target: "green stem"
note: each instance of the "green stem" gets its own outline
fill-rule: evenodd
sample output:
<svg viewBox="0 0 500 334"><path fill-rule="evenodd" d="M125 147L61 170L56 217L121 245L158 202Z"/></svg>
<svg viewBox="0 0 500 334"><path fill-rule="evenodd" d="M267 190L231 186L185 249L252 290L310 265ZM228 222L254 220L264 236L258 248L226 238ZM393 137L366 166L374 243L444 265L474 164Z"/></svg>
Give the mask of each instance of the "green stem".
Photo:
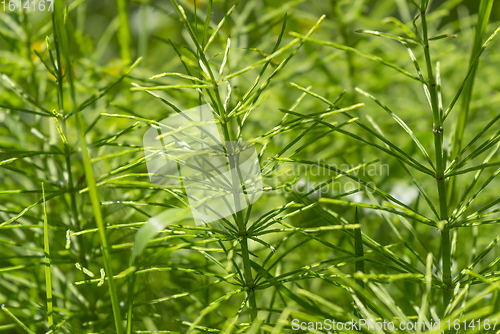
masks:
<svg viewBox="0 0 500 334"><path fill-rule="evenodd" d="M139 53L142 58L144 63L146 62L148 47L148 3L147 1L143 1L140 6L141 23L140 32L140 37L138 43Z"/></svg>
<svg viewBox="0 0 500 334"><path fill-rule="evenodd" d="M462 93L462 103L453 137L452 149L450 153L450 160L456 159L462 148L462 143L469 112L475 77L479 63L474 61L480 51L485 38L488 23L493 3L493 0L481 0L479 7L478 18L475 30L474 40L469 62L469 70L471 73L467 80L466 84ZM454 202L456 198L456 178L452 176L449 180L448 189L448 197L450 201Z"/></svg>
<svg viewBox="0 0 500 334"><path fill-rule="evenodd" d="M123 61L125 65L129 63L131 59L130 46L131 45L130 38L130 32L128 20L127 4L125 0L117 0L117 5L119 20L120 25L118 35L119 33L120 54Z"/></svg>
<svg viewBox="0 0 500 334"><path fill-rule="evenodd" d="M132 334L132 328L133 306L134 292L136 276L135 270L134 272L132 272L128 279L127 308L127 320L126 333L128 334ZM129 262L129 267L133 266L133 256L131 255Z"/></svg>
<svg viewBox="0 0 500 334"><path fill-rule="evenodd" d="M240 242L240 244L242 251L242 255L244 266L245 283L246 283L248 290L247 289L249 304L251 320L254 321L257 316L257 307L254 286L253 278L251 270L251 266L248 249L247 238L244 236Z"/></svg>
<svg viewBox="0 0 500 334"><path fill-rule="evenodd" d="M188 19L185 14L184 10L179 5L177 0L171 0L179 15L185 23L191 37L196 46L197 51L197 55L203 64L210 78L210 81L213 87L215 97L213 98L209 88L206 92L217 110L220 117L220 123L223 130L224 138L225 142L231 142L232 138L229 124L230 120L227 116L221 99L217 81L205 56L204 50L197 37L197 33L190 24ZM245 284L247 288L250 308L251 317L252 321L256 319L257 311L254 289L254 283L252 275L250 258L248 248L246 224L241 211L239 211L233 216L238 226L240 237L240 245L243 259ZM239 184L238 180L239 178L238 173L231 173L233 185ZM231 170L234 171L235 162L233 157L230 153L228 156ZM239 207L239 196L235 196L235 204ZM232 146L228 148L232 151Z"/></svg>
<svg viewBox="0 0 500 334"><path fill-rule="evenodd" d="M239 209L240 207L240 197L235 195L234 198L235 204L237 211L235 215L235 219L238 225L239 233L241 238L240 243L243 261L245 282L247 289L251 319L253 322L257 316L257 307L254 289L254 282L252 273L248 247L248 242L246 226L242 213ZM232 178L232 184L235 186L240 184L238 175L235 171L237 167L235 164L234 157L232 153L233 148L231 144L231 135L224 110L220 101L220 95L218 89L216 89L217 102L219 105L220 114L223 118L223 121L221 122L224 136L227 146L230 167Z"/></svg>
<svg viewBox="0 0 500 334"><path fill-rule="evenodd" d="M498 289L497 288L494 294L494 302L493 309L491 313L492 314L496 314L500 312L500 290ZM497 270L500 270L500 264L497 264Z"/></svg>
<svg viewBox="0 0 500 334"><path fill-rule="evenodd" d="M473 89L474 81L478 66L478 62L474 62L475 59L483 44L486 34L487 26L493 3L493 0L481 0L479 7L478 21L476 25L474 40L469 63L469 68L472 72L468 79L462 94L462 103L456 127L451 158L453 159L460 152L463 136L467 121Z"/></svg>
<svg viewBox="0 0 500 334"><path fill-rule="evenodd" d="M336 17L337 23L338 28L343 39L344 45L351 47L355 47L354 43L352 43L350 34L349 33L349 29L347 25L344 20L344 15L341 10L340 6L342 2L339 0L330 0L333 8L333 13ZM347 51L347 57L346 59L348 67L349 79L349 89L352 90L356 85L355 79L356 79L353 53L351 51ZM352 96L355 97L354 93Z"/></svg>
<svg viewBox="0 0 500 334"><path fill-rule="evenodd" d="M444 292L443 297L443 304L445 309L450 302L451 298L451 283L452 285L451 278L451 247L450 240L449 229L444 229L446 230L441 231L442 256L443 274L443 280L447 288Z"/></svg>
<svg viewBox="0 0 500 334"><path fill-rule="evenodd" d="M73 78L73 74L71 68L71 59L69 53L69 41L67 31L63 19L63 6L61 0L55 1L55 22L58 24L53 29L58 31L61 41L61 45L67 68L66 67L67 79L69 84L70 100L75 117L80 139L80 143L84 161L84 168L92 206L97 227L98 227L101 244L105 270L108 277L108 285L117 334L122 334L123 330L118 299L116 289L114 282L110 252L106 237L106 229L103 220L100 204L99 195L93 171L91 162L89 158L83 123L80 113L77 108Z"/></svg>
<svg viewBox="0 0 500 334"><path fill-rule="evenodd" d="M445 309L449 303L451 298L451 287L452 283L451 276L451 248L448 221L448 211L446 187L444 177L445 163L443 157L443 130L442 121L438 105L437 89L436 82L433 72L432 64L429 47L428 33L426 17L426 13L424 9L421 13L423 35L424 49L428 78L427 86L430 94L433 117L433 124L434 142L436 158L436 173L435 177L437 182L440 208L440 219L445 222L441 232L441 249L443 281L447 287L444 291L443 296L443 303Z"/></svg>
<svg viewBox="0 0 500 334"><path fill-rule="evenodd" d="M47 213L47 209L45 197L44 186L42 182L43 205L44 217L44 240L45 262L46 290L47 304L47 309L49 330L53 330L54 325L53 306L52 281L51 276L50 246L49 248L48 222Z"/></svg>
<svg viewBox="0 0 500 334"><path fill-rule="evenodd" d="M66 171L68 175L68 186L69 192L72 223L76 231L81 231L82 227L80 224L75 192L76 191L71 164L71 156L72 154L71 147L67 141L64 141L64 152L66 168ZM57 77L57 97L58 109L61 114L64 114L64 95L63 78L64 78L61 59L61 49L59 32L54 28L54 45L56 52L57 66L53 67ZM88 262L86 256L87 252L86 247L86 243L80 238L76 238L76 243L78 247L78 255L80 263L84 265L82 266L88 267ZM87 294L90 305L89 309L92 314L94 314L95 308L95 300L90 286L86 285L85 289ZM69 138L67 128L67 120L63 118L62 125L64 134L66 138ZM53 13L53 25L56 26L56 22L55 13Z"/></svg>
<svg viewBox="0 0 500 334"><path fill-rule="evenodd" d="M364 256L363 242L362 237L362 232L360 228L354 230L354 234L355 252L356 258L363 258ZM364 260L357 260L355 265L356 267L356 272L364 273L365 271L364 264ZM358 210L356 207L355 216L355 224L359 224L359 219ZM365 288L364 283L362 279L358 279L357 282L363 290ZM364 296L359 295L358 297L362 304L366 306Z"/></svg>

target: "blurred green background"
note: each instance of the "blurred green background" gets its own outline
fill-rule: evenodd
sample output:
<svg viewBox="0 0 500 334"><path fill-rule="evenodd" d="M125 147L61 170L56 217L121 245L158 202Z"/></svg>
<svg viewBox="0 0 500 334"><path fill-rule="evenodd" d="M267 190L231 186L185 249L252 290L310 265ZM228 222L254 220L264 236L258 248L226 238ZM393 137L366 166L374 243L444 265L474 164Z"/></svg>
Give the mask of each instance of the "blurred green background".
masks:
<svg viewBox="0 0 500 334"><path fill-rule="evenodd" d="M141 146L146 124L134 125L135 120L106 117L101 114L125 114L159 121L173 112L145 93L130 91L131 84L152 85L151 76L164 72L186 72L168 40L175 44L188 62L196 60L182 45L193 45L174 7L167 1L128 1L127 6L131 38L131 62L142 56L142 61L130 74L82 112L100 191L106 224L141 222L163 209L156 206L135 207L126 201L165 200L146 187L147 178L130 176L131 173L146 173ZM338 104L342 107L362 102L367 105L354 113L364 121L373 120L392 142L419 161L425 161L411 139L383 109L354 90L356 86L377 97L405 121L429 152L433 152L432 115L421 86L397 72L350 53L306 42L262 96L262 102L252 113L242 133L243 140L253 139L277 126L283 115L279 109L289 109L303 93L289 83L295 83L333 101L345 90L345 95ZM395 26L384 22L384 18L394 16L410 26L416 12L406 0L382 0L280 1L251 0L240 2L208 51L210 63L220 64L227 38L231 36L231 51L225 74L232 73L258 61L270 54L279 35L285 13L287 24L282 46L291 41L290 32L306 33L323 14L327 17L312 37L354 47L392 62L412 73L416 72L406 49L395 41L356 33L359 28L400 34ZM65 188L68 177L63 157L38 154L26 159L10 160L32 151L42 151L61 146L56 125L50 118L11 111L10 107L27 108L26 97L15 93L4 78L0 90L0 216L2 221L8 221L41 198L41 181L49 194ZM117 80L131 64L121 55L118 37L119 20L115 1L69 1L66 21L70 34L70 49L78 104ZM49 218L53 226L51 244L58 270L58 307L75 314L61 330L72 333L113 330L110 318L99 317L100 308L109 309L109 301L100 297L108 291L95 285L78 289L90 303L87 309L78 302L78 294L63 286L86 278L73 264L81 262L97 275L102 266L97 233L85 235L80 244L67 249L66 230L76 231L69 207L69 196L65 194L48 202ZM17 13L0 11L0 70L47 110L58 109L55 77L45 69L35 50L48 62L46 36L53 45L50 13ZM44 234L37 228L3 228L0 233L0 267L13 268L0 275L0 303L7 303L36 330L43 328L38 323L44 316L45 292L38 287L43 281L43 266L39 265ZM455 33L456 37L432 41L433 60L440 63L444 105L447 106L467 72L479 0L432 1L429 17L430 36ZM333 133L309 146L297 158L353 166L377 159L388 166L389 173L371 177L379 187L428 216L433 215L422 199L417 203L417 190L396 160L339 133ZM159 315L164 319L194 320L203 307L191 300L183 299L150 305L146 301L195 289L209 280L177 272L150 274L139 282L137 318ZM500 100L500 55L497 42L483 54L478 72L464 144L468 142L497 114ZM373 211L361 210L363 232L420 269L425 271L382 217ZM496 225L488 225L472 232L466 228L456 234L454 272L468 264L476 249L483 249L500 231ZM287 272L339 254L317 243L295 241L278 271ZM166 263L175 267L209 268L205 258L191 249L163 253L153 248L144 261L144 266ZM392 297L406 313L414 314L413 301L420 291L416 284L399 281L387 287ZM348 294L317 279L305 282L303 286L348 310L352 302ZM186 89L158 93L182 110L200 105L198 93ZM260 69L255 69L230 80L233 107L251 85ZM256 217L291 200L282 192L268 192L257 204L252 214ZM78 195L79 226L83 229L95 226L87 192ZM275 138L269 143L261 159L261 165L298 136L292 131ZM203 24L207 1L181 1L190 21ZM430 250L439 255L439 230L420 225L414 227ZM322 225L320 217L311 211L290 219L291 225L312 227ZM16 222L22 224L41 224L42 205L34 205ZM498 198L498 183L496 179L481 194L481 200L470 209L475 209ZM75 184L84 189L85 179L80 154L74 154L72 171ZM234 1L214 1L212 23L219 23ZM302 113L321 111L326 105L307 96L296 110ZM327 232L324 237L339 247L353 250L353 241L341 234ZM110 233L111 244L133 242L134 229ZM78 137L73 118L68 118L66 134L70 146L78 152ZM0 329L8 333L22 333L10 318L0 312ZM414 173L436 203L435 179ZM114 258L115 274L127 268L128 253L117 251ZM201 292L198 297L206 304L220 296L225 287L218 286L209 292ZM497 0L493 7L487 36L499 25L500 4ZM384 266L366 265L366 272L393 273L386 260L377 258ZM241 296L221 307L220 312L227 317L241 304ZM334 211L351 222L354 218L354 208L337 206ZM447 121L445 148L458 112L453 112ZM459 176L458 193L462 192L474 175ZM254 242L251 246L261 261L266 255L266 248ZM480 264L492 262L499 252L496 245ZM182 79L170 77L155 81L166 84L182 84ZM265 238L271 245L284 237L278 233ZM422 67L423 51L419 48L411 47ZM206 324L217 328L221 321L215 314ZM71 102L65 94L63 115L71 111ZM119 283L120 301L126 298L126 284ZM271 297L264 291L258 291L258 299L268 302ZM166 320L158 329L175 329L176 325ZM268 75L285 56L279 56L266 71ZM354 194L350 200L368 201L365 195ZM375 140L354 127L353 132L370 140ZM113 180L121 176L132 182L128 184ZM413 236L405 230L403 238L413 242ZM301 143L315 138L311 132ZM402 223L396 219L394 225L402 230ZM73 247L86 247L88 253L82 252ZM353 271L354 265L350 264L342 270ZM167 196L167 204L178 202ZM268 179L266 185L272 187L274 180ZM271 316L275 322L279 313Z"/></svg>

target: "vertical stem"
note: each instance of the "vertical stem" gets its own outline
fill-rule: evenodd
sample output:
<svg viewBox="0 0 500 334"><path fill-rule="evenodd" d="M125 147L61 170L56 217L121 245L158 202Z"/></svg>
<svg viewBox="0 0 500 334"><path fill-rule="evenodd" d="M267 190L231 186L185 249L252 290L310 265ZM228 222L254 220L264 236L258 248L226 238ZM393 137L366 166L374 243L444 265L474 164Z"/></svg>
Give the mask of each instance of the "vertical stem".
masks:
<svg viewBox="0 0 500 334"><path fill-rule="evenodd" d="M235 219L238 225L239 233L241 238L240 245L242 253L245 282L247 289L251 319L253 322L257 316L257 307L254 288L254 284L248 247L248 241L245 221L241 211L239 211L240 207L240 200L239 195L235 195L234 197L236 209ZM220 95L218 89L216 89L217 102L219 105L220 114L223 121L221 122L224 136L227 146L229 160L233 186L239 185L239 177L235 170L236 166L235 165L234 157L231 152L233 148L231 144L231 134L228 125L228 119L227 119L220 99Z"/></svg>
<svg viewBox="0 0 500 334"><path fill-rule="evenodd" d="M69 85L70 100L78 129L81 148L83 156L85 174L94 215L100 238L105 270L108 277L108 284L113 313L117 334L123 334L123 329L121 319L120 308L113 276L111 257L106 236L106 228L104 224L100 204L99 193L93 171L91 162L89 158L84 128L79 110L77 108L73 75L71 67L71 60L69 52L69 43L68 34L63 19L63 6L61 0L57 0L54 4L55 22L54 31L58 31L64 58L66 62L66 75Z"/></svg>
<svg viewBox="0 0 500 334"><path fill-rule="evenodd" d="M202 46L199 42L197 36L197 32L193 29L188 20L182 7L178 4L177 0L171 0L179 15L185 22L188 32L196 46L197 50L197 55L200 61L205 67L204 71L208 72L213 89L216 97L212 98L211 92L207 89L206 91L212 101L214 107L219 111L220 121L224 136L225 142L232 142L231 129L229 126L230 119L228 119L222 103L217 81L208 62ZM238 226L240 237L240 245L243 259L245 284L247 288L252 322L256 318L257 313L254 289L254 283L251 270L251 264L249 256L246 225L241 210L233 215ZM238 184L239 177L237 172L231 173L234 185ZM235 163L233 155L228 155L231 170L234 170ZM235 197L235 204L239 207L239 196ZM207 16L206 25L210 22ZM210 12L206 15L210 17ZM209 10L211 5L209 1Z"/></svg>
<svg viewBox="0 0 500 334"><path fill-rule="evenodd" d="M80 225L78 219L78 210L77 210L75 193L72 170L71 167L71 149L68 143L64 142L64 151L66 167L68 175L68 185L70 197L71 210L73 215L73 222L78 231L80 229ZM54 69L57 75L57 99L59 112L64 114L64 94L63 81L62 64L60 54L60 46L58 41L60 37L58 31L54 28L54 44L56 51L57 67ZM63 127L65 135L67 136L66 120L63 118ZM55 16L53 16L53 23L55 27Z"/></svg>
<svg viewBox="0 0 500 334"><path fill-rule="evenodd" d="M128 20L129 20L127 8L127 0L117 0L117 6L119 21L119 26L118 37L120 48L120 54L123 66L127 66L131 61L131 38L129 24ZM125 96L132 107L133 101L132 95L130 89L126 88L125 91Z"/></svg>
<svg viewBox="0 0 500 334"><path fill-rule="evenodd" d="M72 153L70 144L66 141L63 141L67 178L67 183L69 192L72 223L76 231L81 231L82 229L79 218L75 192L75 184L71 164L71 157ZM57 100L59 112L64 115L64 95L63 78L64 78L61 59L61 50L60 35L56 28L56 21L55 12L53 12L52 17L54 29L54 45L56 52L56 58L57 64L54 69L57 76ZM80 238L77 238L75 242L78 246L78 253L79 261L86 267L88 267L88 262L86 256L86 242ZM90 286L86 284L85 288L90 305L89 309L92 314L95 310L95 299ZM66 124L67 120L63 118L62 123L64 135L69 138Z"/></svg>
<svg viewBox="0 0 500 334"><path fill-rule="evenodd" d="M49 240L48 229L47 208L45 198L44 186L42 182L43 207L44 215L44 241L45 263L46 289L47 305L47 309L49 330L53 330L54 325L53 312L53 297L52 292L51 269L50 253Z"/></svg>
<svg viewBox="0 0 500 334"><path fill-rule="evenodd" d="M442 255L443 275L443 279L445 284L448 288L444 291L443 298L443 304L445 308L447 307L450 302L451 298L451 247L450 240L449 229L445 228L441 233Z"/></svg>
<svg viewBox="0 0 500 334"><path fill-rule="evenodd" d="M143 1L140 6L141 23L140 30L140 35L138 43L139 53L141 57L142 57L144 62L146 61L148 48L148 16L149 6L147 1Z"/></svg>
<svg viewBox="0 0 500 334"><path fill-rule="evenodd" d="M350 34L349 33L349 28L346 24L344 20L344 16L341 10L340 5L341 5L339 0L331 0L331 4L333 8L333 13L336 17L337 23L338 28L343 39L344 45L351 47L353 47L355 43L352 43ZM356 85L355 78L356 80L355 72L355 68L353 60L354 59L352 51L347 51L346 55L347 55L346 61L347 61L349 77L349 90L353 90ZM355 97L352 93L350 97Z"/></svg>
<svg viewBox="0 0 500 334"><path fill-rule="evenodd" d="M445 163L443 157L443 130L441 117L438 106L436 80L433 73L432 65L429 48L428 31L426 17L426 8L422 8L421 13L422 25L423 33L424 51L428 76L427 88L429 89L433 118L433 124L434 142L436 158L436 173L435 177L437 181L440 209L440 219L445 222L441 230L441 256L442 262L443 280L447 288L443 291L443 304L445 309L451 300L451 287L452 283L451 276L451 248L448 221L448 214L447 197L444 176Z"/></svg>
<svg viewBox="0 0 500 334"><path fill-rule="evenodd" d="M474 64L474 60L477 54L480 50L483 44L491 11L492 10L493 0L481 0L479 7L478 17L478 21L476 25L474 40L469 63L469 69L472 69L472 72L468 79L462 94L462 103L456 128L454 135L453 149L451 158L453 159L460 152L464 132L468 117L474 82L475 77L478 66L478 62Z"/></svg>
<svg viewBox="0 0 500 334"><path fill-rule="evenodd" d="M130 48L131 43L130 38L130 31L129 27L128 18L127 5L126 0L117 0L117 6L120 26L119 27L119 35L120 53L122 60L125 64L129 63L131 59Z"/></svg>
<svg viewBox="0 0 500 334"><path fill-rule="evenodd" d="M493 0L481 0L478 13L478 20L476 25L474 39L469 62L469 68L472 72L467 80L466 84L462 93L462 102L453 136L452 149L450 153L450 160L457 158L462 147L462 143L469 112L475 77L479 63L477 61L474 65L474 60L480 51L486 35L487 27L493 4ZM454 202L456 197L456 177L450 177L448 187L448 194L449 200Z"/></svg>
<svg viewBox="0 0 500 334"><path fill-rule="evenodd" d="M494 293L494 303L493 307L492 314L497 314L499 311L500 313L500 293L499 289L496 289ZM500 264L496 264L497 270L500 270Z"/></svg>
<svg viewBox="0 0 500 334"><path fill-rule="evenodd" d="M132 327L133 305L134 291L136 275L135 271L130 274L128 281L127 296L127 318L126 333L128 334L132 334ZM129 262L129 267L133 267L133 256L131 256Z"/></svg>
<svg viewBox="0 0 500 334"><path fill-rule="evenodd" d="M240 242L240 244L242 251L242 255L244 264L244 268L245 282L249 290L247 290L249 300L249 304L251 320L254 321L257 316L257 307L255 293L254 288L254 284L251 269L251 265L250 261L248 247L247 238L245 235Z"/></svg>
<svg viewBox="0 0 500 334"><path fill-rule="evenodd" d="M355 252L356 258L362 258L364 255L361 227L354 230L354 234ZM359 272L364 273L365 269L364 268L364 260L357 260L356 263L356 272ZM355 216L355 224L359 224L359 221L358 210L356 207ZM364 289L364 283L362 279L360 279L356 282L362 287L360 288ZM359 299L361 303L365 304L365 300L363 296L359 295Z"/></svg>

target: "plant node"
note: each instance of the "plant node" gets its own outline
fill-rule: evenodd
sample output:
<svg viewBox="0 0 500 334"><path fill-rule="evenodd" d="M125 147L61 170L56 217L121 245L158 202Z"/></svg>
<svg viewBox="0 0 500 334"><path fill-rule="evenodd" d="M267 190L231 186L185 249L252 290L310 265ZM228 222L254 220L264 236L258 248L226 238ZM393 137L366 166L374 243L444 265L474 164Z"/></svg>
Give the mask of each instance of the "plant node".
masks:
<svg viewBox="0 0 500 334"><path fill-rule="evenodd" d="M434 134L439 134L443 133L443 128L441 125L438 129L434 129L432 130Z"/></svg>

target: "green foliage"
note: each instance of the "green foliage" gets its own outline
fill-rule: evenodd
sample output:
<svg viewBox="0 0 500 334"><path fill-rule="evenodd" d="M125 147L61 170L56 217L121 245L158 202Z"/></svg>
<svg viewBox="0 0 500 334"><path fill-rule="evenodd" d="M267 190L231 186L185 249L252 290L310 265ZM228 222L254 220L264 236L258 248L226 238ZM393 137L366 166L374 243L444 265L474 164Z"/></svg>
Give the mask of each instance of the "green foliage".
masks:
<svg viewBox="0 0 500 334"><path fill-rule="evenodd" d="M500 136L498 125L499 54L495 48L500 6L492 1L335 0L327 1L131 1L54 1L54 12L0 11L0 246L0 333L261 333L326 332L314 329L294 331L294 322L353 321L361 319L399 323L425 322L427 329L385 330L362 328L358 333L441 333L450 322L452 333L492 333L483 326L500 318L498 185ZM145 131L166 117L203 104L211 106L226 141L244 140L257 146L265 192L260 199L232 217L197 227L189 214L189 202L183 187L163 187L150 182L142 141ZM465 328L473 319L484 324ZM430 329L440 319L441 330Z"/></svg>

